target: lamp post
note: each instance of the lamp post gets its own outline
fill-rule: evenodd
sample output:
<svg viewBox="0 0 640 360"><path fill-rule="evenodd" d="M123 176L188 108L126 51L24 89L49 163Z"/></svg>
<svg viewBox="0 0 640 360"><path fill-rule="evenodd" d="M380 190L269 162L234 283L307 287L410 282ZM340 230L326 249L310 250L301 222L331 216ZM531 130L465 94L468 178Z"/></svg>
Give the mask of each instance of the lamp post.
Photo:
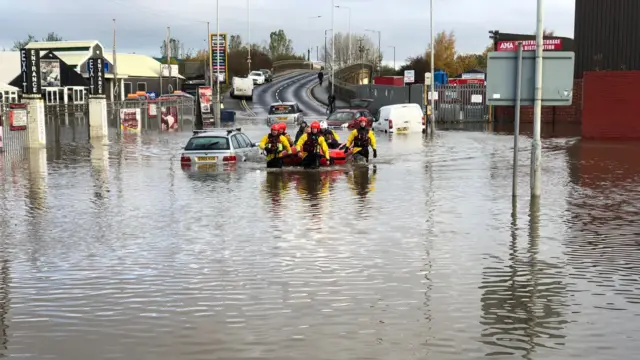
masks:
<svg viewBox="0 0 640 360"><path fill-rule="evenodd" d="M221 108L220 85L220 73L219 60L217 66L216 71L216 84L217 82L216 90L216 94L215 119L216 127L220 127L221 119L220 117L221 113ZM220 18L219 10L220 10L219 4L219 0L216 0L216 37L219 42L220 34L220 26L219 22ZM219 50L216 50L218 57L219 55Z"/></svg>
<svg viewBox="0 0 640 360"><path fill-rule="evenodd" d="M369 29L365 29L365 31L373 32L378 34L378 56L377 60L378 64L378 71L380 71L381 63L381 31L377 30Z"/></svg>
<svg viewBox="0 0 640 360"><path fill-rule="evenodd" d="M351 35L351 9L350 7L337 5L334 7L348 10L348 57L347 61L348 61L347 65L351 64L351 55L352 57L351 50L351 42L352 44Z"/></svg>
<svg viewBox="0 0 640 360"><path fill-rule="evenodd" d="M335 81L334 76L334 70L335 48L335 43L334 32L332 32L332 43L331 41L332 46L331 53L332 51L331 58L331 90L330 95L334 95L334 85ZM335 0L332 0L331 15L331 29L334 29L334 20Z"/></svg>
<svg viewBox="0 0 640 360"><path fill-rule="evenodd" d="M435 69L434 61L434 44L435 40L434 35L433 10L433 0L430 0L430 35L431 39L430 50L431 80L430 89L431 97L430 101L431 111L431 133L434 134L435 132L435 96L434 92L435 84L435 75L434 73Z"/></svg>
<svg viewBox="0 0 640 360"><path fill-rule="evenodd" d="M396 69L396 47L394 46L390 46L388 47L393 48L393 65L395 71Z"/></svg>
<svg viewBox="0 0 640 360"><path fill-rule="evenodd" d="M313 69L313 65L310 60L311 58L311 36L309 38L309 43L307 51L308 55L308 59L307 59L309 63L310 69ZM318 16L314 16L308 17L309 20L321 18L323 17L320 15L316 15Z"/></svg>

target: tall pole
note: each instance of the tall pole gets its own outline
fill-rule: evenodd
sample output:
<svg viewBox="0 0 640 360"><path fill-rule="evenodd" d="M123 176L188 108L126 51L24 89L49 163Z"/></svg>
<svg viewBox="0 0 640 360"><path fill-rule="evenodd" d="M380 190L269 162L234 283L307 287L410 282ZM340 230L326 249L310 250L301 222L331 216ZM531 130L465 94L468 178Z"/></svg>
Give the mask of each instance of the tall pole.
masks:
<svg viewBox="0 0 640 360"><path fill-rule="evenodd" d="M512 184L512 196L515 200L517 196L517 172L519 160L519 134L521 101L521 86L523 49L521 41L520 43L519 41L517 51L517 66L515 95L516 93L515 105L514 137L513 171Z"/></svg>
<svg viewBox="0 0 640 360"><path fill-rule="evenodd" d="M248 75L251 71L251 34L250 5L250 0L247 0L247 4L248 22L248 56L247 60L248 66Z"/></svg>
<svg viewBox="0 0 640 360"><path fill-rule="evenodd" d="M220 71L219 60L218 62L216 72L216 84L217 82L216 90L216 94L215 119L216 127L220 127L220 114L221 110L220 91ZM220 40L219 14L219 0L216 0L216 36L218 43ZM220 53L219 48L219 44L217 48L216 46L216 51L219 58Z"/></svg>
<svg viewBox="0 0 640 360"><path fill-rule="evenodd" d="M326 70L327 52L327 34L328 30L325 30L325 36L324 41L325 39L324 46L324 56L323 60Z"/></svg>
<svg viewBox="0 0 640 360"><path fill-rule="evenodd" d="M331 90L330 94L333 95L334 93L334 85L335 81L334 76L334 71L335 49L335 33L332 31L331 52ZM334 29L334 20L335 0L332 0L331 23L331 29L333 30Z"/></svg>
<svg viewBox="0 0 640 360"><path fill-rule="evenodd" d="M207 22L207 38L206 42L208 47L209 61L209 85L212 89L213 87L213 77L212 50L212 46L210 26L210 22Z"/></svg>
<svg viewBox="0 0 640 360"><path fill-rule="evenodd" d="M348 63L350 66L351 62L351 55L352 48L351 46L352 42L351 29L351 8L347 8L348 10L348 17L349 15L348 22L348 50L349 54L348 59Z"/></svg>
<svg viewBox="0 0 640 360"><path fill-rule="evenodd" d="M381 31L378 31L378 68L378 73L382 72L381 71Z"/></svg>
<svg viewBox="0 0 640 360"><path fill-rule="evenodd" d="M435 43L434 34L433 9L433 0L430 0L430 22L431 52L430 56L431 70L431 80L430 89L431 97L430 101L431 111L431 122L432 134L435 130L435 77L434 70L435 72L434 60L434 41Z"/></svg>
<svg viewBox="0 0 640 360"><path fill-rule="evenodd" d="M537 0L536 54L535 63L534 112L534 116L531 162L531 197L539 197L541 194L541 124L542 98L542 85L543 49L543 0Z"/></svg>
<svg viewBox="0 0 640 360"><path fill-rule="evenodd" d="M169 74L169 85L170 87L172 83L171 54L171 36L170 27L167 27L167 44L166 48L167 52L167 62Z"/></svg>
<svg viewBox="0 0 640 360"><path fill-rule="evenodd" d="M114 84L114 90L112 96L112 100L115 101L120 100L115 97L117 96L119 97L120 92L118 80L117 66L116 51L116 19L113 19L113 43L112 54L113 64Z"/></svg>

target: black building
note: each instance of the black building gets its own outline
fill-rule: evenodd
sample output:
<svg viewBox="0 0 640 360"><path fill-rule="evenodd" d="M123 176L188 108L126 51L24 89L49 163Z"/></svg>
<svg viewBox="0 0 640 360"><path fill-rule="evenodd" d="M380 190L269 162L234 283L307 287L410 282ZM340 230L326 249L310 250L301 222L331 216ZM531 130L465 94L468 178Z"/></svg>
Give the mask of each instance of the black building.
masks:
<svg viewBox="0 0 640 360"><path fill-rule="evenodd" d="M640 0L575 0L575 22L574 35L576 46L575 78L583 78L583 71L608 70L640 70L640 7Z"/></svg>

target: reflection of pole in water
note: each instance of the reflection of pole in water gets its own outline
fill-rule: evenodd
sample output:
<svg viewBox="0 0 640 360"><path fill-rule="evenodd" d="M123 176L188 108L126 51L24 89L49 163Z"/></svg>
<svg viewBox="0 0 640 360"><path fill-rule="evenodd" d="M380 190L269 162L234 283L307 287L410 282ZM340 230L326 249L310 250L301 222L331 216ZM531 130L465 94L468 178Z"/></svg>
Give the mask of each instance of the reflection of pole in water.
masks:
<svg viewBox="0 0 640 360"><path fill-rule="evenodd" d="M46 207L46 200L47 196L46 192L47 180L47 150L42 148L33 148L29 150L29 154L28 158L29 162L29 193L28 198L31 209L35 211L43 211Z"/></svg>
<svg viewBox="0 0 640 360"><path fill-rule="evenodd" d="M539 199L530 203L529 238L526 254L522 254L518 245L518 208L516 199L513 199L511 217L511 241L509 247L509 257L505 264L492 264L483 270L481 305L482 310L481 323L485 328L481 335L483 339L479 341L493 349L485 355L508 355L530 358L533 353L539 351L538 347L551 348L559 343L558 339L566 338L561 332L566 321L561 311L564 306L561 302L566 293L566 285L562 282L563 276L557 273L563 268L559 265L538 260L539 220ZM496 257L491 257L496 262L501 261Z"/></svg>
<svg viewBox="0 0 640 360"><path fill-rule="evenodd" d="M108 176L109 166L108 141L106 137L91 140L91 173L94 184L94 196L97 206L102 201L108 197Z"/></svg>
<svg viewBox="0 0 640 360"><path fill-rule="evenodd" d="M10 262L8 259L6 248L3 243L0 249L0 324L0 349L2 350L0 353L0 357L4 357L8 356L4 353L8 348L8 336L7 332L8 328L7 321L7 317L10 307L9 282L10 284ZM2 231L3 234L2 239L8 239L12 237L4 235L5 231Z"/></svg>

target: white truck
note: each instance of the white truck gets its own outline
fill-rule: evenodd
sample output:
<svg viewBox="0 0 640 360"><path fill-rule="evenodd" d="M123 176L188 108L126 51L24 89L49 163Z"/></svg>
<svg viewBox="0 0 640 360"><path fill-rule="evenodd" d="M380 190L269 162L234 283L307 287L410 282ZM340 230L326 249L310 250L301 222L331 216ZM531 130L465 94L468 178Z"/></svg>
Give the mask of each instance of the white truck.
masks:
<svg viewBox="0 0 640 360"><path fill-rule="evenodd" d="M230 95L233 99L244 99L249 101L253 101L253 93L254 83L252 79L247 77L232 77L232 87Z"/></svg>

